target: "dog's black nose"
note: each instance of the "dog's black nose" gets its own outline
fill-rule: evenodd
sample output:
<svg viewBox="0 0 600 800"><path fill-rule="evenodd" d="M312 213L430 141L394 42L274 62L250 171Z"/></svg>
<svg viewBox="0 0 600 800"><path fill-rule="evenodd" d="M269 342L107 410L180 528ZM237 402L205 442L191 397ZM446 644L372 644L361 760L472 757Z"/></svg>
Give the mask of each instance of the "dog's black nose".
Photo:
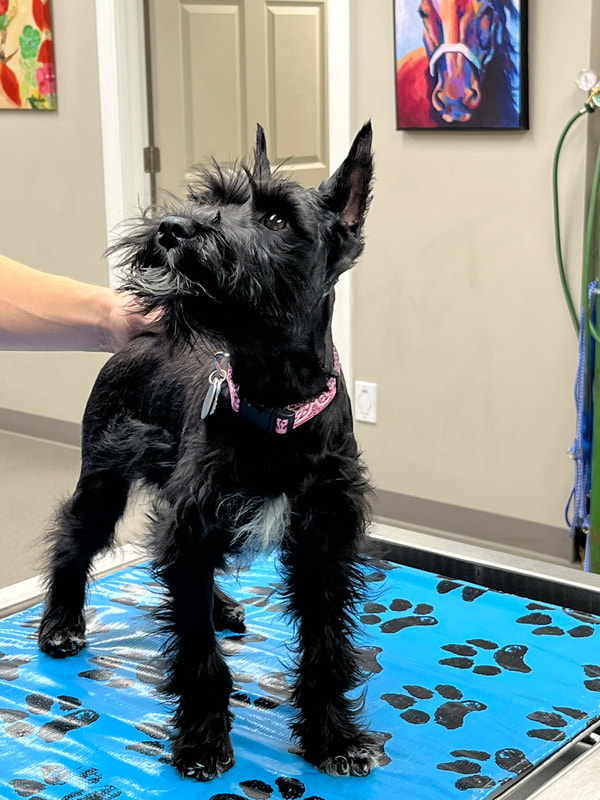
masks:
<svg viewBox="0 0 600 800"><path fill-rule="evenodd" d="M195 220L189 218L176 216L167 216L161 221L158 231L158 241L160 245L168 249L175 247L183 240L195 238L201 228Z"/></svg>

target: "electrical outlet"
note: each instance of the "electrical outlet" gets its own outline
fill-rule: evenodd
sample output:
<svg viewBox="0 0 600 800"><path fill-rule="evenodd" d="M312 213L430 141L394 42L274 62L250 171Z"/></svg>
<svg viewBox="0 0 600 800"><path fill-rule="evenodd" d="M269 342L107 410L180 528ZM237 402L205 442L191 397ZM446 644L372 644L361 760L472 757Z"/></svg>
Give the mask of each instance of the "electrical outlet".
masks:
<svg viewBox="0 0 600 800"><path fill-rule="evenodd" d="M377 419L377 383L361 381L355 381L355 393L354 416L357 421L372 423L376 423Z"/></svg>

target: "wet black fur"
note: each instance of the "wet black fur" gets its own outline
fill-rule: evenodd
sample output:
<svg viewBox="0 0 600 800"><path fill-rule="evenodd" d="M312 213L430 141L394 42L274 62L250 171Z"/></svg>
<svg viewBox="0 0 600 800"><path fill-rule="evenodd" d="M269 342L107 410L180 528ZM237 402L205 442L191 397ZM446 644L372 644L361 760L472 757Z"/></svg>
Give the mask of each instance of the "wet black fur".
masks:
<svg viewBox="0 0 600 800"><path fill-rule="evenodd" d="M279 548L289 612L297 628L297 657L292 699L298 711L292 730L306 759L331 775L366 775L376 764L376 747L360 721L360 704L346 695L362 681L353 636L363 581L358 562L368 519L368 485L353 433L350 401L341 376L336 398L321 414L286 436L264 432L232 411L225 383L215 414L202 423L200 414L215 351L226 349L240 394L251 403L275 408L317 397L335 371L331 327L335 283L341 273L352 266L363 249L362 229L369 202L372 177L371 129L368 124L359 132L343 165L317 190L304 188L271 172L262 128L258 129L254 169L200 171L190 186L187 199L141 218L116 247L127 273L126 286L148 310L161 309L166 333L140 337L106 363L93 389L84 415L81 475L74 494L59 511L52 536L48 595L39 633L40 649L58 658L75 654L85 645L84 598L92 557L112 544L115 525L123 513L131 484L140 480L155 487L156 499L152 532L154 570L168 594L160 614L168 636L168 677L165 689L175 702L173 761L179 772L206 781L233 766L229 697L233 682L215 636L215 629L243 630L243 610L214 584L214 576L244 544L232 543L232 518L252 514L246 501L287 495L292 515ZM285 228L273 229L271 215L286 222Z"/></svg>

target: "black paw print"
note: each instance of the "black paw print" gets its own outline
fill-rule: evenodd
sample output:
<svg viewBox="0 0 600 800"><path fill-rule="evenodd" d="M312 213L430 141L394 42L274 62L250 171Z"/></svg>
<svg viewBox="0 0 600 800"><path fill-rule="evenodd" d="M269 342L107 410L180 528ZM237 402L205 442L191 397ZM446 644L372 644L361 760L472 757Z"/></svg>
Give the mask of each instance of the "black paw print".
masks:
<svg viewBox="0 0 600 800"><path fill-rule="evenodd" d="M170 730L166 725L162 725L150 722L145 722L135 725L136 729L148 738L140 742L133 743L126 746L126 749L132 751L148 756L156 758L162 763L170 764L172 760L171 752L167 750L168 743L170 738Z"/></svg>
<svg viewBox="0 0 600 800"><path fill-rule="evenodd" d="M306 787L300 780L290 777L281 776L274 780L276 789L270 784L258 779L254 779L242 781L239 785L244 795L230 794L216 794L211 796L209 800L246 800L247 797L253 800L270 800L274 795L282 798L282 800L300 800L301 797L305 800L322 800L322 798L315 796L304 798Z"/></svg>
<svg viewBox="0 0 600 800"><path fill-rule="evenodd" d="M438 594L447 594L462 587L461 597L466 602L472 602L490 590L476 586L466 585L460 582L446 578L443 576L439 576L441 579L436 588Z"/></svg>
<svg viewBox="0 0 600 800"><path fill-rule="evenodd" d="M21 797L29 797L34 794L43 790L48 786L66 785L72 775L71 771L62 766L49 764L41 766L41 776L43 783L38 781L23 779L16 779L9 782L17 794ZM102 776L94 769L86 771L94 774L89 776L89 784L95 784L102 780Z"/></svg>
<svg viewBox="0 0 600 800"><path fill-rule="evenodd" d="M386 570L382 569L375 569L374 571L366 573L364 577L365 582L370 583L376 583L385 581L386 577Z"/></svg>
<svg viewBox="0 0 600 800"><path fill-rule="evenodd" d="M2 680L10 682L16 680L19 676L19 668L30 662L30 659L18 657L10 658L6 656L7 655L0 650L0 680Z"/></svg>
<svg viewBox="0 0 600 800"><path fill-rule="evenodd" d="M378 655L383 651L382 647L365 645L357 648L358 654L358 663L361 670L368 675L378 674L382 672L383 669L377 660Z"/></svg>
<svg viewBox="0 0 600 800"><path fill-rule="evenodd" d="M26 779L14 779L9 782L18 797L30 798L30 800L44 800L43 792L49 787L62 786L76 791L67 795L66 800L70 797L80 800L113 800L121 796L122 792L116 787L112 785L98 786L103 779L103 777L96 768L90 768L83 770L76 774L65 767L49 764L40 767L40 780Z"/></svg>
<svg viewBox="0 0 600 800"><path fill-rule="evenodd" d="M147 584L139 585L141 584L127 583L119 586L118 590L121 594L109 598L112 603L134 607L144 612L150 612L155 610L156 606L159 601L149 592ZM148 602L154 600L156 602Z"/></svg>
<svg viewBox="0 0 600 800"><path fill-rule="evenodd" d="M222 651L225 656L234 656L239 654L246 644L252 644L267 641L268 638L259 634L249 633L243 634L235 634L223 637L219 639L220 646Z"/></svg>
<svg viewBox="0 0 600 800"><path fill-rule="evenodd" d="M99 720L99 714L93 710L81 708L82 702L77 698L60 694L57 699L59 711L66 713L40 726L37 730L37 734L44 742L55 742L61 739L68 733L89 725ZM47 695L37 694L29 694L25 700L29 714L24 711L13 709L0 709L0 718L7 723L5 733L14 738L24 738L34 735L37 726L26 720L32 715L48 714L55 704L55 700Z"/></svg>
<svg viewBox="0 0 600 800"><path fill-rule="evenodd" d="M442 665L462 669L472 669L473 673L481 675L494 676L501 674L502 670L524 673L531 673L531 668L525 664L524 659L528 651L528 646L517 644L511 644L501 647L495 642L485 639L470 639L464 644L450 644L442 646L443 650L453 653L453 657L442 659L437 663ZM496 665L486 664L475 664L474 657L480 657L484 651L492 652Z"/></svg>
<svg viewBox="0 0 600 800"><path fill-rule="evenodd" d="M492 755L484 751L464 750L453 750L450 754L455 760L451 762L439 763L436 769L454 772L466 776L456 780L455 787L461 791L482 788L491 788L496 785L496 781L490 777L481 774L482 767L480 762L488 762ZM495 752L495 761L498 766L505 771L519 775L533 767L522 751L512 748L506 748Z"/></svg>
<svg viewBox="0 0 600 800"><path fill-rule="evenodd" d="M375 602L368 602L364 604L363 609L364 613L360 617L361 622L366 625L370 625L379 623L382 621L379 614L385 614L388 610L386 606Z"/></svg>
<svg viewBox="0 0 600 800"><path fill-rule="evenodd" d="M388 741L392 740L392 733L385 731L370 731L371 736L375 742L378 750L377 754L377 758L379 766L384 767L391 763L392 760L385 751L385 747Z"/></svg>
<svg viewBox="0 0 600 800"><path fill-rule="evenodd" d="M291 687L285 673L280 672L264 674L260 677L257 682L260 688L268 694L254 699L253 701L248 694L241 691L232 692L231 699L232 705L243 706L248 707L252 705L258 708L265 709L272 709L277 707L291 696ZM247 677L253 680L251 676L243 676L237 676L238 682L247 682L239 679Z"/></svg>
<svg viewBox="0 0 600 800"><path fill-rule="evenodd" d="M123 689L130 688L138 682L146 685L159 686L163 684L166 673L166 659L159 657L150 657L142 651L128 651L117 656L101 656L93 657L87 660L97 667L79 672L78 676L98 682L105 683L113 688ZM126 660L136 663L135 674L136 680L117 674L117 670L123 666Z"/></svg>
<svg viewBox="0 0 600 800"><path fill-rule="evenodd" d="M297 800L303 797L306 790L304 784L298 779L283 776L276 779L275 783L283 800ZM247 793L250 788L248 781L243 784L240 784L242 789L247 796L252 797L252 795Z"/></svg>
<svg viewBox="0 0 600 800"><path fill-rule="evenodd" d="M9 783L19 797L25 797L29 798L43 791L49 786L62 786L66 785L72 773L66 768L62 766L49 764L41 766L41 781L29 779L14 779L9 781Z"/></svg>
<svg viewBox="0 0 600 800"><path fill-rule="evenodd" d="M575 625L567 630L555 624L551 613L557 609L531 602L527 607L532 613L520 617L515 621L520 624L533 626L532 634L539 636L545 635L556 636L562 636L566 634L574 638L585 638L594 635L595 631L594 626L600 625L600 617L586 613L563 608L564 612L581 624Z"/></svg>
<svg viewBox="0 0 600 800"><path fill-rule="evenodd" d="M580 720L587 718L588 714L578 709L574 709L567 707L561 707L553 706L553 712L541 711L537 711L527 715L527 719L545 726L544 728L538 728L527 731L527 735L531 738L536 738L556 742L563 741L566 737L566 733L561 729L567 727L568 721L565 717L565 715L573 719Z"/></svg>
<svg viewBox="0 0 600 800"><path fill-rule="evenodd" d="M417 626L430 626L438 624L438 619L431 615L434 607L426 603L417 604L414 608L412 603L406 599L396 598L390 603L389 608L379 603L365 603L364 608L365 613L360 618L363 624L370 625L381 623L380 628L383 633L396 633L406 628ZM382 623L382 616L389 610L396 612L413 612L397 616Z"/></svg>
<svg viewBox="0 0 600 800"><path fill-rule="evenodd" d="M364 581L368 583L379 583L384 582L387 576L386 573L396 569L401 569L400 566L387 561L371 557L367 557L367 567L364 576Z"/></svg>
<svg viewBox="0 0 600 800"><path fill-rule="evenodd" d="M266 586L256 586L250 587L246 590L253 595L242 600L241 603L260 608L265 608L267 611L275 613L279 612L282 613L286 610L286 604L282 601L279 593L282 587L282 583L274 582ZM277 601L278 602L272 602L274 594Z"/></svg>
<svg viewBox="0 0 600 800"><path fill-rule="evenodd" d="M433 711L434 722L449 730L455 730L463 726L465 718L469 713L484 711L488 706L476 700L465 700L461 691L456 687L449 685L437 685L434 692L424 687L405 685L406 694L395 694L391 693L382 695L382 699L396 709L401 710L400 717L410 724L425 724L431 721L431 713L414 707L419 701L428 701L435 700L436 707ZM440 696L445 702L438 705Z"/></svg>
<svg viewBox="0 0 600 800"><path fill-rule="evenodd" d="M586 676L590 679L583 682L588 691L596 692L600 692L600 666L591 664L583 665L583 669Z"/></svg>

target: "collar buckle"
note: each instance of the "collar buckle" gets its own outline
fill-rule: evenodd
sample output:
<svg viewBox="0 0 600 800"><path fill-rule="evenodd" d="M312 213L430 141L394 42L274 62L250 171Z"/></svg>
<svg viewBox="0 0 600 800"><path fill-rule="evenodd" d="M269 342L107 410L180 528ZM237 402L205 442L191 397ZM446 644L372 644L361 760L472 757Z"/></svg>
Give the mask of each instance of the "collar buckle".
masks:
<svg viewBox="0 0 600 800"><path fill-rule="evenodd" d="M295 417L295 413L290 409L283 408L275 409L270 409L258 406L254 406L243 398L240 398L238 411L240 418L250 422L266 433L290 434L294 427Z"/></svg>

